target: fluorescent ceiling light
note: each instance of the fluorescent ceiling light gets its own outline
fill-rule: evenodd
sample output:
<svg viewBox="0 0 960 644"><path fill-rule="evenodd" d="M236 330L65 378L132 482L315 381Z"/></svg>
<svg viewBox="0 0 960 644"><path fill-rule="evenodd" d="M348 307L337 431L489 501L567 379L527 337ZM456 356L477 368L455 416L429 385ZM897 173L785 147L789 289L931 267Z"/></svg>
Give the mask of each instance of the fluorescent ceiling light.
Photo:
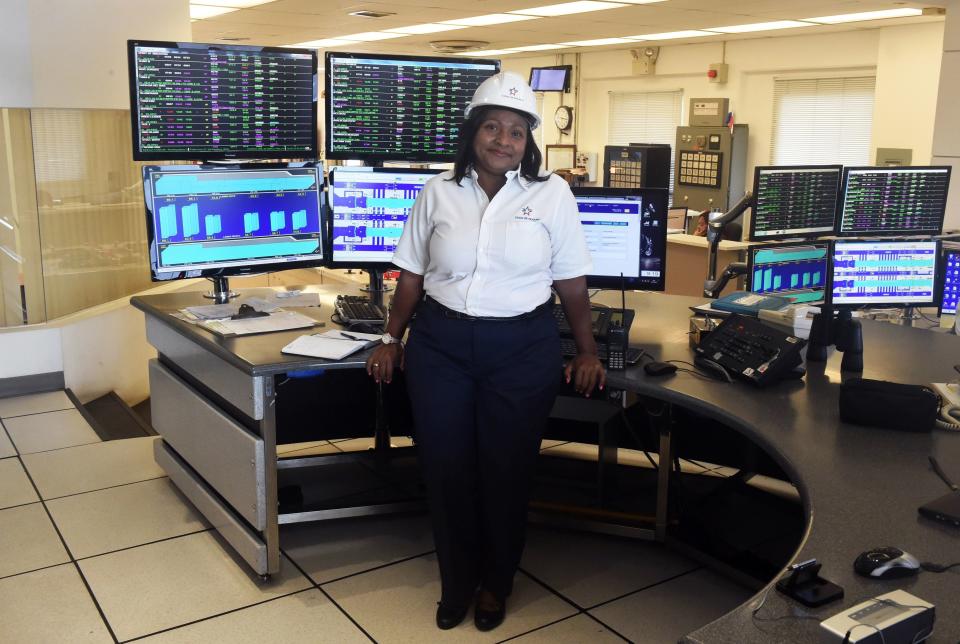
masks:
<svg viewBox="0 0 960 644"><path fill-rule="evenodd" d="M577 1L531 8L512 11L508 13L515 14L532 15L540 17L550 17L575 14L622 7L627 5L614 2L600 2L593 0L581 0Z"/></svg>
<svg viewBox="0 0 960 644"><path fill-rule="evenodd" d="M685 30L683 31L668 32L625 37L634 40L665 40L709 36L718 34L705 31L695 30Z"/></svg>
<svg viewBox="0 0 960 644"><path fill-rule="evenodd" d="M274 0L191 0L190 4L206 5L211 6L227 7L235 9L243 9L271 2Z"/></svg>
<svg viewBox="0 0 960 644"><path fill-rule="evenodd" d="M743 33L782 29L813 26L811 23L791 20L777 21L726 26L711 28L704 28L705 31L725 33Z"/></svg>
<svg viewBox="0 0 960 644"><path fill-rule="evenodd" d="M851 22L904 17L910 17L922 15L922 10L914 8L900 8L895 9L825 16L803 19L806 21L825 24L837 24Z"/></svg>
<svg viewBox="0 0 960 644"><path fill-rule="evenodd" d="M508 48L508 51L516 52L525 51L538 51L558 49L571 47L571 45L561 44L540 44L538 45L532 45Z"/></svg>
<svg viewBox="0 0 960 644"><path fill-rule="evenodd" d="M196 5L192 4L189 6L190 14L190 18L193 20L201 20L236 11L238 9L227 7L223 7L203 5Z"/></svg>
<svg viewBox="0 0 960 644"><path fill-rule="evenodd" d="M666 1L667 0L615 0L618 2L635 5L648 4Z"/></svg>
<svg viewBox="0 0 960 644"><path fill-rule="evenodd" d="M440 21L444 24L449 24L461 26L487 26L535 19L536 16L501 13L483 15L446 21Z"/></svg>
<svg viewBox="0 0 960 644"><path fill-rule="evenodd" d="M516 52L500 49L502 50L488 50L468 52L464 52L462 55L466 56L477 57L493 56L510 54Z"/></svg>
<svg viewBox="0 0 960 644"><path fill-rule="evenodd" d="M347 46L348 45L357 44L359 41L334 38L327 38L329 39L324 39L309 41L285 46L297 48L321 48Z"/></svg>
<svg viewBox="0 0 960 644"><path fill-rule="evenodd" d="M465 28L465 26L457 25L434 23L428 23L424 24L403 27L386 29L383 31L399 33L408 35L427 34L453 30Z"/></svg>
<svg viewBox="0 0 960 644"><path fill-rule="evenodd" d="M637 41L624 38L604 38L600 39L597 39L581 41L567 42L562 44L575 47L581 47L598 46L620 44L627 44L634 43Z"/></svg>
<svg viewBox="0 0 960 644"><path fill-rule="evenodd" d="M369 42L402 37L407 34L397 33L392 33L380 31L374 32L364 32L342 36L342 40L348 40L364 42Z"/></svg>

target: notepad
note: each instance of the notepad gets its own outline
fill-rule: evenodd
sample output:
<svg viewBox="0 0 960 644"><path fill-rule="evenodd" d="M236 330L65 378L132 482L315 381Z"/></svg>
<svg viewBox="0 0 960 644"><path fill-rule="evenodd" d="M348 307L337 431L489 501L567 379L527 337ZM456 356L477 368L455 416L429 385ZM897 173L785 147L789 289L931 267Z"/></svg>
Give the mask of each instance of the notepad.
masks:
<svg viewBox="0 0 960 644"><path fill-rule="evenodd" d="M375 344L379 341L380 337L374 334L348 333L346 338L343 331L331 330L322 334L301 336L281 349L282 353L298 355L335 360L339 360L351 354Z"/></svg>
<svg viewBox="0 0 960 644"><path fill-rule="evenodd" d="M278 311L267 316L242 319L210 320L203 322L201 326L217 334L226 336L265 333L309 327L319 323L312 318L295 312Z"/></svg>

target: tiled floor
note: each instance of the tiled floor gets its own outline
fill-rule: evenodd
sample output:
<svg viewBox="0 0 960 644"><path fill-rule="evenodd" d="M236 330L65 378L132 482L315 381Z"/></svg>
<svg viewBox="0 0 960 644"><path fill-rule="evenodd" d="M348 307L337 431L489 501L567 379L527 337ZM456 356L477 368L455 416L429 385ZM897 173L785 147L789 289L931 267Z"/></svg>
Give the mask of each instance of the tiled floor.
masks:
<svg viewBox="0 0 960 644"><path fill-rule="evenodd" d="M438 631L432 623L439 587L428 517L418 515L358 519L281 527L282 571L266 582L250 572L153 463L151 437L102 443L84 431L64 394L56 393L0 400L0 640L4 642L257 642L499 642L670 642L742 603L750 593L689 560L651 543L532 526L505 622L490 634L477 632L469 619L451 632ZM366 449L368 439L319 441L282 448L285 457ZM551 442L544 447L574 459L595 454L596 447ZM684 462L686 471L730 475L709 464ZM646 456L626 453L623 460L644 465Z"/></svg>

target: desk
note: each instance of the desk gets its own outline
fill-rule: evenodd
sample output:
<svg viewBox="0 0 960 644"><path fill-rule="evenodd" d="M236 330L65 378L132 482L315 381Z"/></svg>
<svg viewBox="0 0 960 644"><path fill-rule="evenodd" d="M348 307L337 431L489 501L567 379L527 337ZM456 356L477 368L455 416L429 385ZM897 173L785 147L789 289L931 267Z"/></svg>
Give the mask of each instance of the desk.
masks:
<svg viewBox="0 0 960 644"><path fill-rule="evenodd" d="M699 297L703 291L703 285L707 272L708 245L707 238L681 233L667 235L666 267L667 266L665 293L677 295L686 295ZM744 261L746 250L751 246L751 242L729 241L720 241L718 252L717 275L722 274L724 267L733 262ZM742 280L732 280L722 293L728 294L742 287Z"/></svg>

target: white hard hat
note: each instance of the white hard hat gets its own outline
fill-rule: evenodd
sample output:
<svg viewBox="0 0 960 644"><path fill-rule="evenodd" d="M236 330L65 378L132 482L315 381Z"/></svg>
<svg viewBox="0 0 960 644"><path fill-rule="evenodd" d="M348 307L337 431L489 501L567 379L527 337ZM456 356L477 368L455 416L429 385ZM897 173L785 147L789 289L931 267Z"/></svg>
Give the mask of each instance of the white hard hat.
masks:
<svg viewBox="0 0 960 644"><path fill-rule="evenodd" d="M525 80L517 73L506 71L494 75L488 78L478 87L465 111L465 117L468 117L474 108L486 106L495 106L504 107L519 111L529 116L532 120L531 129L535 129L539 126L541 119L537 111L535 95Z"/></svg>

